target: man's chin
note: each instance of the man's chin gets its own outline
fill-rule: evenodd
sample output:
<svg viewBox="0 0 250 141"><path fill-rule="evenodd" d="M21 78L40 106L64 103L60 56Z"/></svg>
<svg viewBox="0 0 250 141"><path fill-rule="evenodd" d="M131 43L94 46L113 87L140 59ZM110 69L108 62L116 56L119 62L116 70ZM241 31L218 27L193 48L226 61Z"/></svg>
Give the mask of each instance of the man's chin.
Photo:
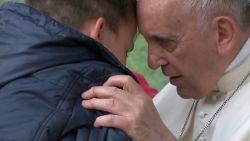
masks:
<svg viewBox="0 0 250 141"><path fill-rule="evenodd" d="M195 92L192 91L184 88L178 88L177 86L177 92L180 97L184 99L200 99L201 98L200 95Z"/></svg>
<svg viewBox="0 0 250 141"><path fill-rule="evenodd" d="M182 93L178 93L179 96L184 99L193 99L193 97L191 97L188 95Z"/></svg>

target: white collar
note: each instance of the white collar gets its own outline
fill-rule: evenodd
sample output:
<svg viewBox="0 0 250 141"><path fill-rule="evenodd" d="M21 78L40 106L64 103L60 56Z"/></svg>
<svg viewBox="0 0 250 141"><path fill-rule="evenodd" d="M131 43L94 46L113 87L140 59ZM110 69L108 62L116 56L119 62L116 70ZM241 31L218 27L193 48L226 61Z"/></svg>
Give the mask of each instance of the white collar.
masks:
<svg viewBox="0 0 250 141"><path fill-rule="evenodd" d="M232 62L229 66L227 70L224 74L220 79L217 84L217 90L218 90L223 93L228 93L226 92L233 90L231 89L235 89L240 82L250 70L250 38L248 38L248 39L242 48L240 52Z"/></svg>
<svg viewBox="0 0 250 141"><path fill-rule="evenodd" d="M228 67L225 72L229 72L230 71L239 65L242 61L246 59L250 53L250 37L249 37L245 44L242 48L239 53Z"/></svg>

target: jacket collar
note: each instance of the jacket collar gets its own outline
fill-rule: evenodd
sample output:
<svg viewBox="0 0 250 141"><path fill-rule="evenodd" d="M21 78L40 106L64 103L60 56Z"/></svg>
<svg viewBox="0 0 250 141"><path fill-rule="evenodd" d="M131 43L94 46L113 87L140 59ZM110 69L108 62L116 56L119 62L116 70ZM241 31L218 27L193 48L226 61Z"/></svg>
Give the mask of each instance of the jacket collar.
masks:
<svg viewBox="0 0 250 141"><path fill-rule="evenodd" d="M33 8L25 4L15 3L4 3L0 8L1 12L0 19L0 35L4 35L0 39L0 68L4 68L0 70L0 87L12 80L29 75L40 70L50 67L60 65L79 62L93 59L103 61L111 64L122 69L127 74L133 75L126 67L122 65L116 57L104 47L93 39L84 35L77 31L45 15Z"/></svg>

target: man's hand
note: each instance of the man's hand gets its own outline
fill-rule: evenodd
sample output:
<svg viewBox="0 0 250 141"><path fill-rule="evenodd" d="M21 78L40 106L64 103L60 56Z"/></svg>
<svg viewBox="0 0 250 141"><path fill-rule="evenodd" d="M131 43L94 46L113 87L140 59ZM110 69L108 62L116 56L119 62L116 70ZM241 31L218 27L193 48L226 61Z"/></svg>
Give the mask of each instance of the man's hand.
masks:
<svg viewBox="0 0 250 141"><path fill-rule="evenodd" d="M94 127L112 127L121 129L125 132L135 141L159 141L163 140L168 141L174 141L175 139L169 131L164 125L151 99L147 95L136 81L129 76L120 75L111 77L104 85L105 86L94 87L82 94L83 99L86 99L82 103L83 107L90 109L94 109L104 111L111 113L111 114L98 117L95 122Z"/></svg>

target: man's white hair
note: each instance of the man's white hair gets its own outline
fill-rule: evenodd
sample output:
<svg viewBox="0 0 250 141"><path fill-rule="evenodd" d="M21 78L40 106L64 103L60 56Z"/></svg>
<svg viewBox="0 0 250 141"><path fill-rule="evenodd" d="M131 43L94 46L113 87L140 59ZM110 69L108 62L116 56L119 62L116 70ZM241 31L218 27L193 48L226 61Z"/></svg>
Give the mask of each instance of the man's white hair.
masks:
<svg viewBox="0 0 250 141"><path fill-rule="evenodd" d="M199 18L204 22L208 22L209 20L210 19L216 16L230 16L235 19L235 21L239 24L242 29L249 28L250 26L250 0L183 0L189 11L191 11L191 13Z"/></svg>

